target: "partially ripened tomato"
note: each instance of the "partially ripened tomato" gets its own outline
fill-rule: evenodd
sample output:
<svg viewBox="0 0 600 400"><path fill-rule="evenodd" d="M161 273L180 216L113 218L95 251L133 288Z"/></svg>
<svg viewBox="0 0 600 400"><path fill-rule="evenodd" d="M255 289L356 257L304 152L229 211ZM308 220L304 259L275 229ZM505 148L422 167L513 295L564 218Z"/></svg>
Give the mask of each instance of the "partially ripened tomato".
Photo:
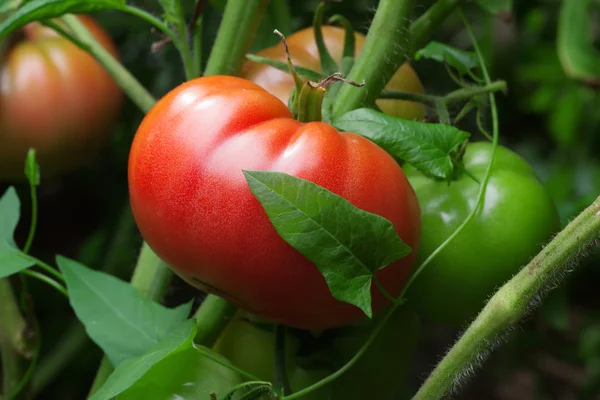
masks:
<svg viewBox="0 0 600 400"><path fill-rule="evenodd" d="M0 71L0 180L20 180L25 178L23 171L25 158L29 148L35 148L42 175L46 177L70 170L86 163L95 152L99 150L106 141L119 113L123 99L122 89L92 56L52 30L35 21L26 25L4 55ZM80 20L100 43L117 58L117 50L108 33L90 16L79 16Z"/></svg>

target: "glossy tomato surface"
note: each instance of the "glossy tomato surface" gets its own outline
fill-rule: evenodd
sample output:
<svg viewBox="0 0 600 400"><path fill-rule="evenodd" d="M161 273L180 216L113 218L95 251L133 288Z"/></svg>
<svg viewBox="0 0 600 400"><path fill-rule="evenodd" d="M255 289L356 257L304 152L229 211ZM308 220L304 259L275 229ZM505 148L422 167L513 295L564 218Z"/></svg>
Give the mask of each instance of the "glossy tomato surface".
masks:
<svg viewBox="0 0 600 400"><path fill-rule="evenodd" d="M496 151L494 162L485 195L484 205L467 226L441 251L418 277L408 291L407 297L425 316L442 323L459 327L463 325L476 315L490 296L535 255L557 230L559 226L558 212L551 198L526 160L507 148L499 146ZM459 227L476 205L480 185L465 174L450 184L429 179L412 168L407 166L406 171L420 201L423 218L423 226L419 260L423 261ZM465 169L482 182L491 155L492 145L488 141L468 144L463 160Z"/></svg>
<svg viewBox="0 0 600 400"><path fill-rule="evenodd" d="M287 104L294 82L290 74L267 65L250 61L244 64L241 76L258 84ZM288 46L294 65L310 69L322 73L319 54L314 35L314 29L310 27L299 31L287 37ZM384 113L406 119L423 119L425 112L424 106L419 103L400 100L381 99L376 102ZM415 93L423 93L424 89L418 76L409 63L404 63L396 72L388 83L385 89ZM324 42L332 57L339 65L342 60L345 37L345 29L332 26L322 26ZM257 55L285 62L287 60L283 43L280 43L272 47L259 51ZM355 55L359 54L364 45L365 36L359 33L355 33Z"/></svg>
<svg viewBox="0 0 600 400"><path fill-rule="evenodd" d="M420 211L416 196L401 168L385 151L359 135L339 132L331 126L322 122L301 123L293 119L285 104L254 83L235 77L215 76L200 78L184 83L163 97L144 118L134 138L129 159L129 184L132 209L142 235L158 255L186 280L200 288L224 297L243 309L273 321L303 329L324 329L349 323L366 317L357 307L335 300L329 291L324 278L313 264L278 235L261 205L251 192L242 170L267 170L283 172L311 181L345 198L358 208L381 215L392 222L401 239L415 251L376 273L389 293L399 294L413 265L420 234ZM383 295L372 286L374 311L388 303Z"/></svg>
<svg viewBox="0 0 600 400"><path fill-rule="evenodd" d="M0 179L20 180L25 178L23 171L26 154L30 147L35 148L42 175L46 177L70 170L84 164L105 143L117 118L123 99L123 93L114 80L93 57L53 31L34 21L23 28L23 38L10 48L3 61L0 71ZM116 48L110 37L95 20L88 16L79 16L80 20L99 42L117 58Z"/></svg>

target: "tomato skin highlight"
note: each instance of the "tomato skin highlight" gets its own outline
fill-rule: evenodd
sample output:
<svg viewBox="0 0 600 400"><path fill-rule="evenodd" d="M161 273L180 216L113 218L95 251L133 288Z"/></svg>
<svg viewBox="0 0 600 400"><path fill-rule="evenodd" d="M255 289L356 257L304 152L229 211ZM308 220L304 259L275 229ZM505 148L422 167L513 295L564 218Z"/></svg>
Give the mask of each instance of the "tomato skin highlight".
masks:
<svg viewBox="0 0 600 400"><path fill-rule="evenodd" d="M246 61L243 66L241 77L254 82L276 96L286 104L294 84L291 74L279 70L266 64L257 63L252 61ZM286 38L293 63L297 66L307 68L317 72L321 72L320 58L314 35L314 29L310 27L296 32ZM423 104L404 100L386 99L378 99L375 104L386 114L406 119L413 119L422 120L425 115L425 108ZM388 90L401 91L421 94L425 91L418 76L409 63L405 61L392 77L384 89ZM322 26L322 30L324 42L332 57L339 65L342 59L345 37L345 30L339 27L331 26ZM287 61L284 45L280 42L276 45L260 51L257 55L283 62ZM365 36L355 32L355 57L359 54L365 42Z"/></svg>
<svg viewBox="0 0 600 400"><path fill-rule="evenodd" d="M36 155L43 177L50 177L76 168L86 163L106 142L118 115L124 98L122 90L113 79L92 56L55 32L37 22L32 22L23 28L24 39L12 46L4 58L0 73L0 180L24 180L24 163L28 148L36 148ZM110 37L94 19L86 15L79 15L79 19L99 42L104 47L114 56L118 58L117 50Z"/></svg>
<svg viewBox="0 0 600 400"><path fill-rule="evenodd" d="M520 156L503 146L498 146L486 192L484 206L446 248L440 252L417 278L408 290L407 298L422 314L430 319L451 326L462 327L481 310L490 296L534 256L559 228L559 218L556 206L528 163ZM476 203L480 185L465 174L449 183L430 180L410 166L405 171L419 198L423 217L423 227L419 259L419 264L450 236L467 217ZM490 142L476 142L468 145L463 159L465 168L481 182L491 156L492 146Z"/></svg>
<svg viewBox="0 0 600 400"><path fill-rule="evenodd" d="M131 146L128 175L132 210L142 235L155 252L182 277L199 288L225 297L240 308L276 322L302 329L324 329L347 324L366 317L357 307L333 299L323 277L312 263L278 235L261 205L250 190L241 170L269 170L287 173L313 182L343 197L359 208L382 216L392 222L401 239L413 249L410 255L376 272L388 292L397 295L407 279L414 263L420 235L420 210L416 196L401 168L384 150L359 135L339 132L328 124L317 122L303 124L293 119L285 104L252 82L230 76L213 76L194 79L179 86L162 98L142 121ZM376 312L388 302L373 284L373 308Z"/></svg>

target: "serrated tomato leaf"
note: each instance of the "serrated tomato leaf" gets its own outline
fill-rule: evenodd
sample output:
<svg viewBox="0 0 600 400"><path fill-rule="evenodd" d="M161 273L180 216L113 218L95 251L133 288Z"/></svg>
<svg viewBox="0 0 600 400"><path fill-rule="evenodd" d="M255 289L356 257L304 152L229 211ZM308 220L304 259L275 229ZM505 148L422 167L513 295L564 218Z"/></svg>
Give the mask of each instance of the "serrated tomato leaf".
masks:
<svg viewBox="0 0 600 400"><path fill-rule="evenodd" d="M373 274L390 263L409 254L411 250L399 237L392 223L381 216L364 211L354 206L345 199L309 181L280 172L262 171L243 171L252 192L262 205L279 235L313 263L324 277L334 298L358 306L367 316L372 317L371 300L371 287Z"/></svg>
<svg viewBox="0 0 600 400"><path fill-rule="evenodd" d="M334 126L345 131L356 133L369 139L381 147L394 157L409 163L427 175L441 179L448 180L454 175L454 154L460 145L471 135L448 124L436 124L413 121L392 117L374 110L364 108L352 111L341 116L333 122Z"/></svg>
<svg viewBox="0 0 600 400"><path fill-rule="evenodd" d="M129 388L141 378L155 365L172 354L176 352L193 346L193 342L197 329L193 320L182 321L179 329L167 336L145 353L137 357L126 360L119 364L100 389L91 396L89 400L109 400L120 394Z"/></svg>
<svg viewBox="0 0 600 400"><path fill-rule="evenodd" d="M427 44L424 48L418 51L415 56L416 61L422 58L431 59L440 62L444 62L455 68L461 75L474 68L479 65L478 59L475 53L458 49L443 43L432 41Z"/></svg>
<svg viewBox="0 0 600 400"><path fill-rule="evenodd" d="M93 270L77 262L58 255L56 261L65 278L71 305L79 319L83 324L89 336L106 354L114 366L118 365L125 360L142 355L180 327L187 318L191 307L191 302L171 310L145 297L129 284L113 276L100 271Z"/></svg>
<svg viewBox="0 0 600 400"><path fill-rule="evenodd" d="M125 4L125 0L33 0L25 3L0 24L0 39L4 38L9 34L29 22L57 17L68 13L77 14L94 12L109 9L121 9Z"/></svg>

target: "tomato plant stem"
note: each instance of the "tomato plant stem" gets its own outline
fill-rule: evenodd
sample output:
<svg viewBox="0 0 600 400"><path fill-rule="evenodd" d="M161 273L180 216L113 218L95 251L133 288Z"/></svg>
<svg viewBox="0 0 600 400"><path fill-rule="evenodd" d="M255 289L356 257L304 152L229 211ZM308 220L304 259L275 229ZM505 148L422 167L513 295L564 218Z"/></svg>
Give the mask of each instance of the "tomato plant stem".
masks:
<svg viewBox="0 0 600 400"><path fill-rule="evenodd" d="M410 51L407 56L410 58L414 55L416 51L420 49L424 46L435 31L439 30L440 24L465 0L439 0L434 4L411 25L410 30Z"/></svg>
<svg viewBox="0 0 600 400"><path fill-rule="evenodd" d="M236 311L236 307L221 297L208 295L203 301L194 316L196 320L198 329L195 339L195 343L208 347L212 346L225 326L230 322L230 319Z"/></svg>
<svg viewBox="0 0 600 400"><path fill-rule="evenodd" d="M134 76L101 45L96 40L83 24L73 15L65 15L61 18L65 24L72 32L76 39L87 46L86 50L97 59L123 89L136 105L146 113L153 105L156 101L153 97L135 78Z"/></svg>
<svg viewBox="0 0 600 400"><path fill-rule="evenodd" d="M24 359L32 357L32 348L25 336L27 325L19 309L8 278L0 279L0 315L2 319L0 323L0 350L2 366L2 389L4 394L12 393L19 383L24 372Z"/></svg>
<svg viewBox="0 0 600 400"><path fill-rule="evenodd" d="M10 348L25 356L30 356L30 347L24 336L27 325L20 311L15 298L8 278L4 278L0 280L0 315L2 318L2 323L0 323L0 343L3 349Z"/></svg>
<svg viewBox="0 0 600 400"><path fill-rule="evenodd" d="M474 321L437 366L415 396L414 400L441 398L459 384L467 371L471 371L481 363L484 355L499 344L507 329L516 323L539 302L540 297L556 285L557 281L576 265L578 260L597 244L600 237L600 197L570 223L527 265L513 278L497 291Z"/></svg>
<svg viewBox="0 0 600 400"><path fill-rule="evenodd" d="M275 330L275 354L274 377L275 389L285 394L291 394L291 390L286 369L286 351L285 346L286 326L277 323L274 328Z"/></svg>
<svg viewBox="0 0 600 400"><path fill-rule="evenodd" d="M445 96L426 95L415 93L383 90L379 98L392 99L399 99L419 102L425 104L433 105L439 100L450 103L468 100L476 96L493 92L506 90L507 86L505 81L495 81L488 85L465 88L461 88L450 93Z"/></svg>
<svg viewBox="0 0 600 400"><path fill-rule="evenodd" d="M85 345L91 343L83 326L79 321L74 321L61 337L61 340L49 349L49 354L41 360L33 376L31 384L31 392L34 397L38 394L62 371L70 364L75 357L81 353Z"/></svg>
<svg viewBox="0 0 600 400"><path fill-rule="evenodd" d="M381 0L365 40L363 48L348 76L349 80L359 82L364 80L366 84L364 88L357 88L347 85L341 87L333 107L333 116L336 117L360 107L365 104L373 103L395 72L405 60L408 44L408 31L409 19L413 11L414 0Z"/></svg>
<svg viewBox="0 0 600 400"><path fill-rule="evenodd" d="M333 108L333 116L338 117L363 105L373 103L395 71L407 58L411 58L415 51L423 46L444 20L465 0L439 0L407 29L407 24L412 8L412 1L388 0L381 0L366 39L364 48L350 72L349 79L355 81L365 80L366 84L364 88L359 89L345 86L341 88ZM406 39L410 35L410 42Z"/></svg>
<svg viewBox="0 0 600 400"><path fill-rule="evenodd" d="M226 5L222 22L218 31L217 36L209 57L204 75L217 75L221 74L232 75L238 75L240 69L245 56L253 41L257 30L269 0L229 0Z"/></svg>

